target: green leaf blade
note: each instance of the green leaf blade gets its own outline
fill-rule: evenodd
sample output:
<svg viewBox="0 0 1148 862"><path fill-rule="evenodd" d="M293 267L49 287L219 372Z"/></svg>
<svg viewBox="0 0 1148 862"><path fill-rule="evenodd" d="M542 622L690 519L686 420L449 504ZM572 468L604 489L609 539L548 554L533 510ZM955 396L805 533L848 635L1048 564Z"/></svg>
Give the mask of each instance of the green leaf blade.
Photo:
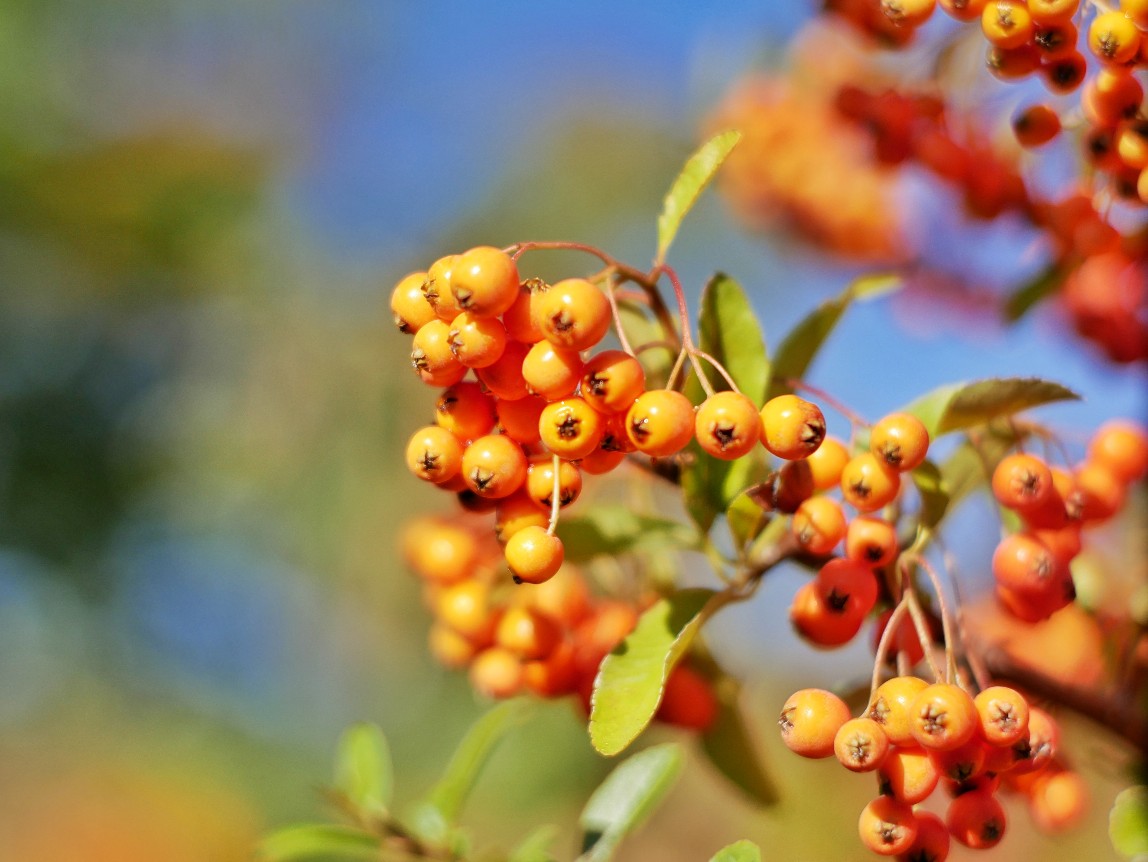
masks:
<svg viewBox="0 0 1148 862"><path fill-rule="evenodd" d="M741 138L741 132L731 129L715 135L691 155L674 181L663 202L662 210L657 221L658 242L655 265L663 264L669 248L685 216L711 181L723 162Z"/></svg>
<svg viewBox="0 0 1148 862"><path fill-rule="evenodd" d="M1014 323L1018 321L1043 299L1057 291L1066 279L1068 273L1062 265L1054 263L1036 276L1013 292L1005 302L1004 315L1007 322Z"/></svg>
<svg viewBox="0 0 1148 862"><path fill-rule="evenodd" d="M698 547L698 534L688 525L674 520L640 514L620 505L602 505L575 517L565 517L559 522L558 533L566 549L566 560L570 562L585 562L599 555L615 557L635 551L662 549L692 549Z"/></svg>
<svg viewBox="0 0 1148 862"><path fill-rule="evenodd" d="M340 740L336 756L335 789L342 793L356 808L365 813L384 813L390 804L393 791L393 767L390 751L382 730L376 725L363 723L347 728Z"/></svg>
<svg viewBox="0 0 1148 862"><path fill-rule="evenodd" d="M292 862L316 859L378 860L380 852L379 838L366 832L349 827L327 824L298 824L281 829L264 838L256 848L255 857L262 862Z"/></svg>
<svg viewBox="0 0 1148 862"><path fill-rule="evenodd" d="M705 285L702 292L698 326L698 345L700 349L717 359L726 369L737 384L739 390L759 408L764 400L769 373L769 364L761 326L745 292L738 282L723 273L716 273ZM707 377L718 392L731 388L717 372L707 368Z"/></svg>
<svg viewBox="0 0 1148 862"><path fill-rule="evenodd" d="M677 744L669 743L646 749L630 757L617 767L595 791L587 802L579 821L583 833L582 852L578 862L605 862L612 857L622 839L635 830L661 801L671 788L683 766L682 749Z"/></svg>
<svg viewBox="0 0 1148 862"><path fill-rule="evenodd" d="M661 700L666 680L677 662L687 650L703 621L703 612L708 602L717 594L710 589L686 589L658 601L642 614L633 632L603 661L594 684L589 729L592 745L600 753L610 757L624 750L642 731L653 717Z"/></svg>
<svg viewBox="0 0 1148 862"><path fill-rule="evenodd" d="M1062 400L1079 400L1080 396L1072 390L1058 383L1040 378L992 378L970 382L944 385L929 392L903 409L918 417L924 423L932 439L950 432L970 428L1013 415L1025 410Z"/></svg>
<svg viewBox="0 0 1148 862"><path fill-rule="evenodd" d="M711 858L710 862L761 862L761 852L759 847L749 840L743 839L721 849Z"/></svg>
<svg viewBox="0 0 1148 862"><path fill-rule="evenodd" d="M1124 856L1140 858L1142 854L1148 854L1148 786L1140 785L1127 788L1118 794L1109 815L1109 835L1115 849Z"/></svg>

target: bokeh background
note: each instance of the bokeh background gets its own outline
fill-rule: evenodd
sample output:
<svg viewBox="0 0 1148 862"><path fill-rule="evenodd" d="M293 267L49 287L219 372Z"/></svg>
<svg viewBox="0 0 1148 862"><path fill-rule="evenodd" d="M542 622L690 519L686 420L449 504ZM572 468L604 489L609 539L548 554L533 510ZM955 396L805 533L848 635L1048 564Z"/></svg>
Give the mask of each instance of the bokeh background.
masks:
<svg viewBox="0 0 1148 862"><path fill-rule="evenodd" d="M651 257L660 198L726 89L749 69L785 63L784 47L813 13L807 2L502 3L254 0L0 0L0 860L7 862L229 862L248 858L257 836L276 825L326 816L320 793L339 731L356 719L381 723L394 748L400 803L429 787L453 745L483 708L463 679L434 667L424 648L428 620L395 550L398 525L413 512L445 505L401 468L401 446L429 416L434 397L411 374L386 304L394 281L449 251L535 238L590 242L641 266ZM752 605L731 611L714 633L715 652L748 679L747 705L784 796L778 809L759 813L694 759L666 806L622 854L631 859L704 859L725 843L747 836L791 859L865 859L852 825L871 788L823 764L793 763L772 732L776 706L792 688L865 677L865 646L826 658L797 643L783 619L799 574L781 572ZM937 308L909 294L855 308L814 369L814 382L874 416L942 382L993 374L1050 376L1084 392L1087 403L1042 411L1075 441L1101 418L1142 413L1143 370L1113 367L1069 333L1055 310L1044 310L1007 331L967 304ZM538 823L558 823L560 856L573 855L576 809L610 766L593 754L575 708L551 703L500 751L478 788L467 819L479 841L507 845ZM715 268L734 274L752 294L770 341L857 271L792 238L748 233L713 194L689 217L671 256L694 296ZM1013 858L1109 858L1103 823L1112 794L1127 783L1128 752L1098 729L1066 718L1097 801L1086 829L1055 842L1016 830L1006 843ZM949 256L1002 283L1038 268L1022 229L950 231L943 199L917 231ZM983 571L996 530L975 501L953 530ZM915 201L940 193L910 177L903 192Z"/></svg>

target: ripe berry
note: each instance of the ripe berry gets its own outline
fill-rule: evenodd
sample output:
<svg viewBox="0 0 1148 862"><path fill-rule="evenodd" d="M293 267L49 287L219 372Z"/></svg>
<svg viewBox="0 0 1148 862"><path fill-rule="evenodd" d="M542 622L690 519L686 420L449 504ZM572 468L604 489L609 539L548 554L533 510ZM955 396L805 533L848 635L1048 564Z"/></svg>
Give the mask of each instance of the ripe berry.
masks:
<svg viewBox="0 0 1148 862"><path fill-rule="evenodd" d="M864 564L844 558L835 558L826 563L819 571L814 583L823 600L831 609L864 617L875 605L878 593L878 585L872 570Z"/></svg>
<svg viewBox="0 0 1148 862"><path fill-rule="evenodd" d="M1144 92L1142 84L1129 70L1123 68L1105 67L1090 79L1081 97L1081 102L1086 116L1091 123L1100 126L1114 126L1122 120L1135 117L1143 100Z"/></svg>
<svg viewBox="0 0 1148 862"><path fill-rule="evenodd" d="M1046 592L1050 583L1059 583L1069 576L1066 566L1041 542L1029 533L1017 533L1007 537L997 546L992 559L992 571L997 584L1021 595L1040 595Z"/></svg>
<svg viewBox="0 0 1148 862"><path fill-rule="evenodd" d="M575 648L569 641L561 641L545 658L523 662L523 683L526 689L541 697L548 698L559 697L574 691L577 684L577 670L575 662Z"/></svg>
<svg viewBox="0 0 1148 862"><path fill-rule="evenodd" d="M799 507L813 495L815 489L807 458L785 462L773 477L772 486L768 488L768 501L776 511L784 513L795 513Z"/></svg>
<svg viewBox="0 0 1148 862"><path fill-rule="evenodd" d="M1087 461L1077 467L1073 475L1075 485L1080 502L1081 520L1086 523L1106 520L1111 517L1123 507L1126 495L1126 487L1107 466L1100 462Z"/></svg>
<svg viewBox="0 0 1148 862"><path fill-rule="evenodd" d="M923 423L914 415L903 413L894 413L884 417L872 427L870 439L870 450L873 455L883 460L891 468L899 472L906 472L914 469L924 461L929 447L929 435Z"/></svg>
<svg viewBox="0 0 1148 862"><path fill-rule="evenodd" d="M976 733L966 743L953 749L942 751L934 749L926 749L927 754L932 760L939 774L950 781L962 786L962 790L968 791L968 782L984 772L988 744Z"/></svg>
<svg viewBox="0 0 1148 862"><path fill-rule="evenodd" d="M846 520L839 504L830 498L819 496L810 498L801 503L794 514L791 526L792 533L804 550L814 555L824 555L830 553L844 537L846 529Z"/></svg>
<svg viewBox="0 0 1148 862"><path fill-rule="evenodd" d="M1078 824L1087 812L1089 803L1089 793L1087 785L1079 774L1070 770L1061 770L1049 775L1041 775L1030 788L1030 811L1038 828L1047 833L1061 832Z"/></svg>
<svg viewBox="0 0 1148 862"><path fill-rule="evenodd" d="M482 696L494 699L505 699L518 694L521 689L523 678L522 663L520 659L508 650L495 646L483 650L472 661L469 672L469 681L474 690Z"/></svg>
<svg viewBox="0 0 1148 862"><path fill-rule="evenodd" d="M894 665L898 654L903 652L910 667L917 665L924 657L924 651L912 620L907 614L900 618L892 638L886 658L887 664ZM893 614L893 609L887 609L877 616L873 632L872 646L875 653Z"/></svg>
<svg viewBox="0 0 1148 862"><path fill-rule="evenodd" d="M1046 501L1053 488L1052 472L1044 461L1034 456L1022 453L1014 453L1001 460L994 471L991 482L993 494L1002 506L1019 511L1036 508Z"/></svg>
<svg viewBox="0 0 1148 862"><path fill-rule="evenodd" d="M450 325L438 318L423 325L414 335L410 356L412 365L423 382L435 386L450 386L460 381L467 371L466 367L461 364L452 352L449 339Z"/></svg>
<svg viewBox="0 0 1148 862"><path fill-rule="evenodd" d="M914 739L924 748L945 751L960 747L971 739L979 726L979 718L972 697L958 686L945 683L935 683L922 690L914 700L910 712L910 731Z"/></svg>
<svg viewBox="0 0 1148 862"><path fill-rule="evenodd" d="M438 319L449 322L462 311L455 300L451 290L451 277L458 255L447 255L435 261L428 270L426 279L420 287L426 301L433 309Z"/></svg>
<svg viewBox="0 0 1148 862"><path fill-rule="evenodd" d="M1044 62L1051 62L1074 53L1078 40L1078 30L1070 20L1059 24L1047 25L1037 25L1034 32L1032 43L1038 51Z"/></svg>
<svg viewBox="0 0 1148 862"><path fill-rule="evenodd" d="M880 7L885 16L894 24L901 27L914 28L924 23L932 14L936 5L936 0L881 0Z"/></svg>
<svg viewBox="0 0 1148 862"><path fill-rule="evenodd" d="M995 746L1011 746L1027 734L1029 715L1029 707L1025 698L1013 689L1003 686L990 686L976 695L974 701L979 716L980 736L989 744Z"/></svg>
<svg viewBox="0 0 1148 862"><path fill-rule="evenodd" d="M703 676L688 665L678 664L671 672L665 683L662 699L654 717L665 723L703 733L712 727L719 714L719 705L711 683Z"/></svg>
<svg viewBox="0 0 1148 862"><path fill-rule="evenodd" d="M860 512L871 512L883 508L895 499L900 489L900 481L899 474L888 467L885 461L876 457L870 452L864 452L854 457L846 465L841 474L841 487L844 500Z"/></svg>
<svg viewBox="0 0 1148 862"><path fill-rule="evenodd" d="M759 412L750 399L743 395L730 391L722 391L708 397L700 406L695 415L694 431L700 447L709 454L722 460L735 460L749 453L759 442L762 430Z"/></svg>
<svg viewBox="0 0 1148 862"><path fill-rule="evenodd" d="M984 849L995 846L1003 837L1006 825L1005 811L993 794L984 790L979 790L958 796L950 802L946 817L946 821L950 834L959 842L974 849Z"/></svg>
<svg viewBox="0 0 1148 862"><path fill-rule="evenodd" d="M955 19L965 22L976 20L981 16L986 0L939 0L939 4L946 13Z"/></svg>
<svg viewBox="0 0 1148 862"><path fill-rule="evenodd" d="M1076 13L1081 0L1028 0L1028 9L1034 21L1039 24L1044 25L1059 24L1070 21Z"/></svg>
<svg viewBox="0 0 1148 862"><path fill-rule="evenodd" d="M1113 421L1104 424L1093 436L1088 445L1087 456L1089 461L1100 464L1108 469L1119 480L1126 483L1137 481L1148 474L1148 433L1138 426L1129 422Z"/></svg>
<svg viewBox="0 0 1148 862"><path fill-rule="evenodd" d="M1029 41L1034 29L1032 18L1026 6L1019 0L989 0L984 9L981 17L982 29L986 39L995 46L1005 49L1019 48Z"/></svg>
<svg viewBox="0 0 1148 862"><path fill-rule="evenodd" d="M949 854L951 838L947 827L940 817L928 811L916 811L918 827L917 836L907 850L899 858L904 862L945 862Z"/></svg>
<svg viewBox="0 0 1148 862"><path fill-rule="evenodd" d="M437 584L453 584L472 576L478 562L479 548L473 533L453 522L441 518L429 517L414 520L404 525L401 536L401 549L406 564L420 577Z"/></svg>
<svg viewBox="0 0 1148 862"><path fill-rule="evenodd" d="M1017 774L1037 772L1049 764L1055 756L1059 743L1059 730L1055 722L1047 712L1037 707L1030 707L1027 735L1011 746L1014 756L1015 764L1012 771Z"/></svg>
<svg viewBox="0 0 1148 862"><path fill-rule="evenodd" d="M438 484L446 482L458 475L461 465L463 448L461 442L449 431L436 425L423 427L411 437L406 450L406 462L411 472L420 479Z"/></svg>
<svg viewBox="0 0 1148 862"><path fill-rule="evenodd" d="M547 341L541 341L530 348L521 365L521 374L530 391L548 400L555 400L563 398L574 393L582 376L584 367L582 360L577 352L556 347Z"/></svg>
<svg viewBox="0 0 1148 862"><path fill-rule="evenodd" d="M762 442L771 453L786 460L794 460L807 457L817 450L825 436L826 428L823 414L816 405L792 394L776 396L767 402L760 411L762 426Z"/></svg>
<svg viewBox="0 0 1148 862"><path fill-rule="evenodd" d="M513 401L523 399L529 394L526 380L523 375L524 362L531 348L522 342L509 341L496 361L485 367L476 369L476 376L481 383L493 396L501 401Z"/></svg>
<svg viewBox="0 0 1148 862"><path fill-rule="evenodd" d="M877 771L879 788L881 793L903 803L911 805L922 802L933 793L939 780L939 774L933 761L922 748L914 745L909 747L898 746L891 749Z"/></svg>
<svg viewBox="0 0 1148 862"><path fill-rule="evenodd" d="M516 533L529 526L537 526L545 530L549 524L549 512L540 508L523 488L515 494L497 501L495 520L495 534L499 542L504 544Z"/></svg>
<svg viewBox="0 0 1148 862"><path fill-rule="evenodd" d="M858 632L864 620L864 615L856 602L846 602L843 606L834 607L828 604L818 590L816 582L810 581L800 587L795 594L789 612L789 619L797 631L808 641L818 647L832 648L848 643Z"/></svg>
<svg viewBox="0 0 1148 862"><path fill-rule="evenodd" d="M499 426L505 435L524 445L530 445L540 441L539 420L547 402L538 396L527 396L515 400L499 400L496 405L496 411Z"/></svg>
<svg viewBox="0 0 1148 862"><path fill-rule="evenodd" d="M509 338L528 344L533 344L543 339L543 334L533 320L533 306L535 299L540 293L544 286L540 279L528 279L520 284L519 292L513 304L501 317Z"/></svg>
<svg viewBox="0 0 1148 862"><path fill-rule="evenodd" d="M517 605L508 608L501 617L495 631L495 643L525 661L537 660L548 656L562 639L562 630L555 621L545 614L537 610L526 606Z"/></svg>
<svg viewBox="0 0 1148 862"><path fill-rule="evenodd" d="M1072 92L1079 87L1084 80L1088 70L1087 63L1084 57L1077 51L1073 51L1046 64L1041 67L1041 73L1043 81L1053 92L1064 94Z"/></svg>
<svg viewBox="0 0 1148 862"><path fill-rule="evenodd" d="M464 366L471 368L485 368L495 363L501 356L507 344L507 334L501 321L496 318L486 318L476 317L468 312L461 312L450 324L448 339L451 351Z"/></svg>
<svg viewBox="0 0 1148 862"><path fill-rule="evenodd" d="M823 758L834 754L834 740L838 730L851 718L848 706L836 694L820 689L803 689L791 695L781 710L779 722L783 741L791 751L808 758Z"/></svg>
<svg viewBox="0 0 1148 862"><path fill-rule="evenodd" d="M1136 56L1139 49L1141 34L1132 20L1119 11L1100 13L1093 19L1088 32L1088 45L1093 54L1103 62L1115 66L1121 66Z"/></svg>
<svg viewBox="0 0 1148 862"><path fill-rule="evenodd" d="M428 636L428 647L433 658L448 669L462 669L469 664L479 649L474 643L458 632L441 622L436 622L430 629Z"/></svg>
<svg viewBox="0 0 1148 862"><path fill-rule="evenodd" d="M554 459L547 457L532 460L528 467L526 486L526 493L535 505L548 512L552 509L555 482ZM581 473L578 467L568 461L560 460L558 474L559 506L563 508L574 502L580 494L583 483Z"/></svg>
<svg viewBox="0 0 1148 862"><path fill-rule="evenodd" d="M509 309L519 296L519 278L515 262L507 254L496 248L481 246L469 250L458 256L452 268L450 278L450 290L460 308L475 317L496 317Z"/></svg>
<svg viewBox="0 0 1148 862"><path fill-rule="evenodd" d="M422 291L422 286L427 277L427 272L416 272L407 275L397 283L392 292L390 303L394 321L400 332L412 334L428 322L436 317L435 311L427 301Z"/></svg>
<svg viewBox="0 0 1148 862"><path fill-rule="evenodd" d="M886 757L890 748L887 736L878 724L870 719L862 717L850 719L839 728L834 741L834 752L839 762L852 772L867 772L878 768Z"/></svg>
<svg viewBox="0 0 1148 862"><path fill-rule="evenodd" d="M487 435L472 442L464 451L462 461L462 473L468 487L481 497L496 499L507 497L520 487L526 479L527 460L520 445L505 435Z"/></svg>
<svg viewBox="0 0 1148 862"><path fill-rule="evenodd" d="M662 389L646 391L636 399L627 412L626 421L626 435L637 450L653 457L668 457L681 451L694 436L694 409L688 398L680 392Z"/></svg>
<svg viewBox="0 0 1148 862"><path fill-rule="evenodd" d="M489 642L493 635L496 617L491 604L490 589L487 584L476 580L464 580L456 584L446 587L434 595L432 610L439 621L476 643Z"/></svg>
<svg viewBox="0 0 1148 862"><path fill-rule="evenodd" d="M566 279L555 284L535 297L532 307L532 320L547 341L556 346L564 349L578 351L587 350L599 342L609 329L611 318L610 304L603 292L592 283L583 279Z"/></svg>
<svg viewBox="0 0 1148 862"><path fill-rule="evenodd" d="M819 491L824 491L838 486L842 471L850 456L848 451L844 444L835 437L827 436L817 450L806 457L805 461L809 466L812 476L815 489Z"/></svg>
<svg viewBox="0 0 1148 862"><path fill-rule="evenodd" d="M917 819L911 807L886 796L880 796L872 801L863 809L858 822L859 833L862 843L868 848L879 855L892 856L906 852L916 838L918 830Z"/></svg>
<svg viewBox="0 0 1148 862"><path fill-rule="evenodd" d="M564 559L564 546L559 538L548 534L542 527L528 526L510 537L504 549L505 557L509 568L516 581L534 584L538 584L548 580L555 575L561 566Z"/></svg>
<svg viewBox="0 0 1148 862"><path fill-rule="evenodd" d="M1012 119L1012 127L1017 140L1023 147L1030 148L1038 147L1050 141L1058 135L1061 129L1060 116L1048 105L1041 104L1028 107Z"/></svg>
<svg viewBox="0 0 1148 862"><path fill-rule="evenodd" d="M464 381L447 388L440 396L436 403L435 414L435 421L437 425L449 431L460 440L472 440L490 433L493 429L497 420L494 400L484 393L479 383Z"/></svg>
<svg viewBox="0 0 1148 862"><path fill-rule="evenodd" d="M874 568L882 567L892 562L896 557L899 550L899 543L894 525L883 519L871 516L858 516L848 523L845 539L845 553L847 558Z"/></svg>
<svg viewBox="0 0 1148 862"><path fill-rule="evenodd" d="M587 456L597 448L603 432L604 423L599 413L579 397L571 397L547 404L539 418L539 430L541 442L552 453L566 460L576 460Z"/></svg>
<svg viewBox="0 0 1148 862"><path fill-rule="evenodd" d="M620 350L606 350L592 357L585 365L580 387L581 396L597 410L604 413L615 413L627 410L633 402L645 390L645 371L636 358Z"/></svg>
<svg viewBox="0 0 1148 862"><path fill-rule="evenodd" d="M911 729L911 707L918 694L929 685L918 677L895 677L881 684L877 690L866 714L882 726L890 740L896 746L916 746Z"/></svg>

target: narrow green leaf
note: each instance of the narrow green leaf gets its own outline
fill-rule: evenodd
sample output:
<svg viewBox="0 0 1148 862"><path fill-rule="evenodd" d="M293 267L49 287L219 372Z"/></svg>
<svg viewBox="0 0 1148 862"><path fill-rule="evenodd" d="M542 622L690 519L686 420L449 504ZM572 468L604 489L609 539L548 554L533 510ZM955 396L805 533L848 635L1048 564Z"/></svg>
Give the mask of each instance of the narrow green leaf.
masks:
<svg viewBox="0 0 1148 862"><path fill-rule="evenodd" d="M544 825L534 830L513 850L506 862L553 862L555 856L549 851L559 830L553 825Z"/></svg>
<svg viewBox="0 0 1148 862"><path fill-rule="evenodd" d="M711 858L710 862L761 862L761 852L759 847L749 840L743 839L721 849Z"/></svg>
<svg viewBox="0 0 1148 862"><path fill-rule="evenodd" d="M379 859L380 843L378 838L364 831L344 826L325 824L298 824L281 829L264 838L256 848L255 858L264 862L293 862L297 860L326 859Z"/></svg>
<svg viewBox="0 0 1148 862"><path fill-rule="evenodd" d="M668 250L686 214L712 179L718 169L741 138L741 133L736 130L727 130L713 137L700 147L687 161L666 195L657 223L658 243L655 264L659 265L664 262Z"/></svg>
<svg viewBox="0 0 1148 862"><path fill-rule="evenodd" d="M622 506L596 506L578 517L565 517L559 521L558 532L566 549L566 559L571 562L583 562L599 555L618 556L633 551L673 548L687 549L698 547L698 534L693 528L678 521L640 514Z"/></svg>
<svg viewBox="0 0 1148 862"><path fill-rule="evenodd" d="M758 406L763 402L769 373L769 365L761 326L743 289L737 282L725 274L717 273L707 283L702 291L698 324L698 347L719 361L731 375L741 392ZM707 376L716 391L731 389L720 374L701 360Z"/></svg>
<svg viewBox="0 0 1148 862"><path fill-rule="evenodd" d="M994 378L972 382L944 385L922 396L904 409L920 418L933 438L949 432L969 428L1034 407L1061 400L1079 400L1078 394L1058 383L1038 378Z"/></svg>
<svg viewBox="0 0 1148 862"><path fill-rule="evenodd" d="M735 499L752 485L763 480L768 472L763 451L755 451L734 461L727 461L715 458L704 452L694 440L686 450L691 457L682 468L680 482L687 510L701 533L708 533L718 514L726 512Z"/></svg>
<svg viewBox="0 0 1148 862"><path fill-rule="evenodd" d="M1148 854L1148 786L1139 785L1127 788L1118 794L1109 815L1109 834L1114 848L1124 856L1140 858L1142 854Z"/></svg>
<svg viewBox="0 0 1148 862"><path fill-rule="evenodd" d="M1034 306L1046 297L1056 292L1067 277L1067 270L1058 264L1052 264L1038 275L1018 288L1006 300L1004 311L1005 320L1011 323L1018 321Z"/></svg>
<svg viewBox="0 0 1148 862"><path fill-rule="evenodd" d="M823 302L798 323L784 338L773 357L767 400L793 391L786 381L803 379L811 364L847 309L853 301L871 299L899 289L903 280L897 275L871 275L858 278L837 296Z"/></svg>
<svg viewBox="0 0 1148 862"><path fill-rule="evenodd" d="M777 790L767 770L758 747L755 743L740 708L740 685L733 678L723 675L714 681L714 688L719 704L718 716L714 724L701 738L702 748L711 763L752 801L761 806L770 806L778 801Z"/></svg>
<svg viewBox="0 0 1148 862"><path fill-rule="evenodd" d="M678 744L668 743L648 748L630 757L618 766L595 791L587 802L579 821L583 832L581 862L604 862L612 857L620 842L638 827L662 800L681 771L684 758Z"/></svg>
<svg viewBox="0 0 1148 862"><path fill-rule="evenodd" d="M608 756L616 755L627 747L651 721L661 700L666 680L677 661L684 655L703 620L703 608L717 593L708 589L686 589L658 601L642 614L633 632L603 660L594 684L589 729L592 744L597 751Z"/></svg>
<svg viewBox="0 0 1148 862"><path fill-rule="evenodd" d="M382 730L374 724L361 723L352 726L345 731L340 740L337 751L335 773L335 789L339 791L362 812L369 813L385 812L390 803L393 790L393 767L389 748Z"/></svg>
<svg viewBox="0 0 1148 862"><path fill-rule="evenodd" d="M475 784L483 767L495 748L509 732L524 721L530 708L529 702L524 700L509 700L491 709L472 726L454 753L443 777L431 790L427 801L439 812L448 824L456 822L467 797Z"/></svg>
<svg viewBox="0 0 1148 862"><path fill-rule="evenodd" d="M921 499L920 521L923 526L932 527L939 523L944 516L950 504L950 497L946 488L943 474L936 464L926 460L910 473Z"/></svg>
<svg viewBox="0 0 1148 862"><path fill-rule="evenodd" d="M763 528L768 524L770 516L750 495L744 492L740 492L726 510L727 523L736 548L744 548L758 536Z"/></svg>

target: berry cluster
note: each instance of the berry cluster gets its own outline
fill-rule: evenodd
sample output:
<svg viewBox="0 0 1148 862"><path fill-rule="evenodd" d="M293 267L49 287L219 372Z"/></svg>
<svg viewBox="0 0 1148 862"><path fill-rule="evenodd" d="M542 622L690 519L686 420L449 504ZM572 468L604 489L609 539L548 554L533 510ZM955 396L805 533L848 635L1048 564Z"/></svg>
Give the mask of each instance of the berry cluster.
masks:
<svg viewBox="0 0 1148 862"><path fill-rule="evenodd" d="M1085 460L1071 472L1049 465L1035 454L1011 453L999 462L992 476L992 490L999 504L1017 514L1024 528L1004 538L993 553L992 568L998 597L1007 609L1022 620L1033 622L1047 618L1076 597L1068 565L1081 549L1081 528L1109 519L1123 507L1129 485L1148 474L1148 436L1143 429L1126 422L1111 422L1101 427L1091 439Z"/></svg>
<svg viewBox="0 0 1148 862"><path fill-rule="evenodd" d="M951 838L975 850L996 846L1006 829L1005 811L995 796L1004 775L1017 778L1016 785L1028 788L1045 823L1054 828L1068 823L1083 805L1083 790L1075 774L1054 765L1059 732L1053 718L1010 687L988 686L973 697L961 686L945 682L930 684L916 677L899 675L875 688L863 716L854 718L845 702L827 690L807 689L794 693L783 706L778 725L787 748L810 759L834 756L849 771L876 773L879 795L862 810L858 825L861 841L875 853L913 862L941 862L948 856ZM916 807L931 796L938 785L943 785L951 798L944 820ZM1045 784L1029 777L1048 772Z"/></svg>
<svg viewBox="0 0 1148 862"><path fill-rule="evenodd" d="M424 517L407 522L402 533L402 548L407 565L424 583L424 599L434 618L429 634L429 651L442 666L468 672L472 688L487 698L502 699L527 692L546 699L575 694L588 714L594 679L603 658L631 632L645 603L594 595L579 568L566 563L556 575L531 590L515 590L500 576L501 552L491 535L458 518ZM717 714L717 702L710 682L686 662L672 671L656 719L701 731L711 726Z"/></svg>

